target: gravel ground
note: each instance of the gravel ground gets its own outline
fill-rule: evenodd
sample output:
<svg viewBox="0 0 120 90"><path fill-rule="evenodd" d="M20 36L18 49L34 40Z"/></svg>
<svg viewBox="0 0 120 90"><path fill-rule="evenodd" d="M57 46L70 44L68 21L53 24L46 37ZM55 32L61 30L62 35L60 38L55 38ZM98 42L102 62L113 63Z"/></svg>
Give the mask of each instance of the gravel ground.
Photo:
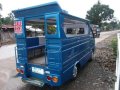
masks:
<svg viewBox="0 0 120 90"><path fill-rule="evenodd" d="M115 65L116 59L110 46L111 41L115 36L116 35L112 35L107 38L96 44L96 51L92 62L90 62L79 72L78 76L75 80L71 80L69 81L59 88L54 87L46 86L42 88L31 85L25 84L22 82L21 82L20 78L13 77L16 75L15 66L11 66L13 67L13 72L15 73L12 73L11 77L8 81L5 86L5 88L1 89L0 90L59 90L57 89L62 90L114 90L114 83L116 78L114 74L115 72Z"/></svg>
<svg viewBox="0 0 120 90"><path fill-rule="evenodd" d="M111 43L114 38L117 38L117 35L115 34L107 38L101 42L97 43L96 45L95 60L99 63L100 67L101 65L102 67L105 71L109 71L115 73L116 61L116 57L113 53L113 49L111 47Z"/></svg>

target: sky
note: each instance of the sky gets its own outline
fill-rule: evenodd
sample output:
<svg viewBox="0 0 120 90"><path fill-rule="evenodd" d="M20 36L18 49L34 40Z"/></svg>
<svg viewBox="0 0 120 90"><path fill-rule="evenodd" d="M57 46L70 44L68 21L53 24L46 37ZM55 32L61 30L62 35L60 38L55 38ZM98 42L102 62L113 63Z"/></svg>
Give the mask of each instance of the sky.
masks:
<svg viewBox="0 0 120 90"><path fill-rule="evenodd" d="M57 1L64 10L68 11L68 13L73 15L76 16L83 18L87 17L86 16L87 11L90 10L90 9L94 4L98 2L98 0L4 0L0 0L1 5L2 3L3 10L1 12L3 17L7 16L9 12L10 13L13 10L24 8L28 7L42 4L50 2ZM110 6L110 8L111 8L115 11L114 14L115 17L120 20L120 0L99 0L102 4L105 4Z"/></svg>

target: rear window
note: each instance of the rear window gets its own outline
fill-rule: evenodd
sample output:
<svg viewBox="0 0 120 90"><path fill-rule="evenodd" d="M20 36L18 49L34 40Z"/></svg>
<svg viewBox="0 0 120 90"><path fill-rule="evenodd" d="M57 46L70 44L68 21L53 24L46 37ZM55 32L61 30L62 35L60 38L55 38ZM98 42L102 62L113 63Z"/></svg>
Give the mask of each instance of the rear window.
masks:
<svg viewBox="0 0 120 90"><path fill-rule="evenodd" d="M56 22L56 18L51 18L47 19L47 34L55 34L56 32L57 27Z"/></svg>

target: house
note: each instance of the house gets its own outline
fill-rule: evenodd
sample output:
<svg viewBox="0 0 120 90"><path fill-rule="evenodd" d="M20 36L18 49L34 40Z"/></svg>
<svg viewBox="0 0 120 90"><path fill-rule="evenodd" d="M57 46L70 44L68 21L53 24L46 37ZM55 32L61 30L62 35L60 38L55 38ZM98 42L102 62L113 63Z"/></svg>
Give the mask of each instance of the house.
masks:
<svg viewBox="0 0 120 90"><path fill-rule="evenodd" d="M0 38L1 40L0 41L2 44L13 43L15 42L14 33L14 26L12 25L2 25L0 32Z"/></svg>

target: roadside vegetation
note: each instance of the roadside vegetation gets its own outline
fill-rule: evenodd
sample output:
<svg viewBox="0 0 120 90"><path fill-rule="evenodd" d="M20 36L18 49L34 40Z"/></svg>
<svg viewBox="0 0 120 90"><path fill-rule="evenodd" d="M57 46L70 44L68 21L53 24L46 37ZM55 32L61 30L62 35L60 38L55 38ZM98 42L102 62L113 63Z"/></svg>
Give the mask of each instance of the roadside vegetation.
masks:
<svg viewBox="0 0 120 90"><path fill-rule="evenodd" d="M117 56L117 37L116 37L112 39L111 44L111 45L113 52L114 55Z"/></svg>
<svg viewBox="0 0 120 90"><path fill-rule="evenodd" d="M12 12L10 12L7 16L7 17L2 16L0 12L0 29L1 31L2 25L13 25L14 20L14 16ZM2 11L3 7L2 9L2 4L0 2L0 11Z"/></svg>

